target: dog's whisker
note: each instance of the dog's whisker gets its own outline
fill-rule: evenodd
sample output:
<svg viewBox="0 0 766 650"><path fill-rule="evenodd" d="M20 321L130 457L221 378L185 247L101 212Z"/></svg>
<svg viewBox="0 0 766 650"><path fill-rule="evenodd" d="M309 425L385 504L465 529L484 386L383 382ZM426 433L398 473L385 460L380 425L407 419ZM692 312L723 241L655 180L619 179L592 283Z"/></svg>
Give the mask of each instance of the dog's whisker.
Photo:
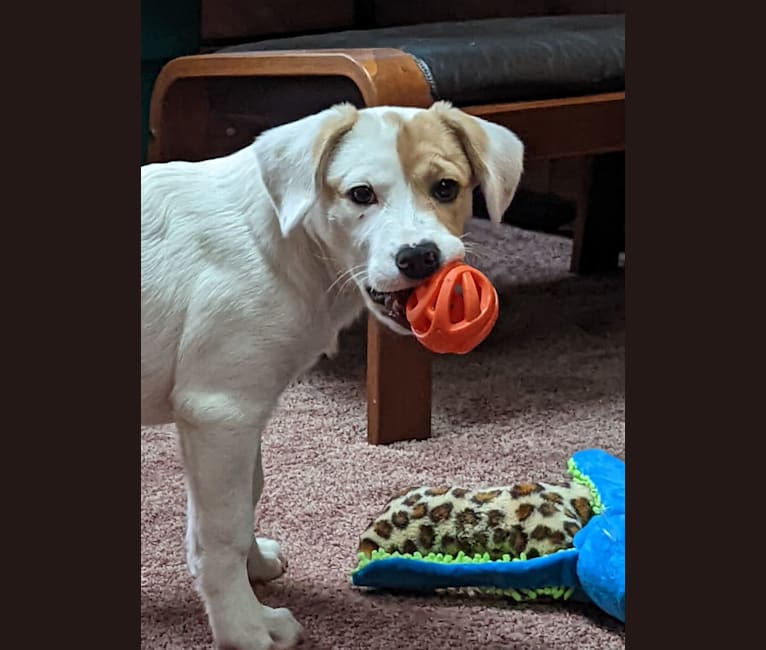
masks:
<svg viewBox="0 0 766 650"><path fill-rule="evenodd" d="M346 276L342 275L341 275L327 288L326 292L329 293L342 282L345 284L345 282ZM342 292L342 284L338 290L338 293Z"/></svg>
<svg viewBox="0 0 766 650"><path fill-rule="evenodd" d="M346 281L343 285L344 290L348 284L352 282L355 282L359 284L364 284L366 281L368 276L365 270L363 270L351 275Z"/></svg>
<svg viewBox="0 0 766 650"><path fill-rule="evenodd" d="M481 253L486 254L491 252L491 249L487 246L478 242L470 241L464 241L463 244L466 251L475 254L480 252Z"/></svg>
<svg viewBox="0 0 766 650"><path fill-rule="evenodd" d="M346 285L349 278L353 279L354 274L365 268L365 264L361 264L350 268L338 274L337 278L330 285L327 290L328 294L338 283L343 282L338 292L342 292Z"/></svg>
<svg viewBox="0 0 766 650"><path fill-rule="evenodd" d="M467 248L465 256L466 260L470 264L474 264L488 258L489 256L488 252L476 249Z"/></svg>
<svg viewBox="0 0 766 650"><path fill-rule="evenodd" d="M338 273L335 282L336 282L350 274L364 267L365 265L361 264L342 271Z"/></svg>
<svg viewBox="0 0 766 650"><path fill-rule="evenodd" d="M363 284L367 277L366 270L362 269L354 273L349 275L349 276L340 288L339 292L343 292L350 283L353 282Z"/></svg>
<svg viewBox="0 0 766 650"><path fill-rule="evenodd" d="M335 258L318 255L315 254L314 257L319 260L324 261L332 262L332 263L336 264L339 262Z"/></svg>
<svg viewBox="0 0 766 650"><path fill-rule="evenodd" d="M479 245L464 245L464 250L468 253L478 253L487 254L491 252L487 247Z"/></svg>

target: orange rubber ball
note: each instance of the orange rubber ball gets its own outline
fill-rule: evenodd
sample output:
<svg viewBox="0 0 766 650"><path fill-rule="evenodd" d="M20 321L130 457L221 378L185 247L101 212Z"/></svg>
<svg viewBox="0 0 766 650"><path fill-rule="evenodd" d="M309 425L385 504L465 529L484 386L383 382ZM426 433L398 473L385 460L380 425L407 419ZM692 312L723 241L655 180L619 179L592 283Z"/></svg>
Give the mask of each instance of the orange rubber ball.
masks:
<svg viewBox="0 0 766 650"><path fill-rule="evenodd" d="M406 306L406 316L414 335L423 346L436 353L466 354L480 344L487 336L496 322L499 310L497 292L487 277L473 267L462 262L455 262L442 268L413 291Z"/></svg>

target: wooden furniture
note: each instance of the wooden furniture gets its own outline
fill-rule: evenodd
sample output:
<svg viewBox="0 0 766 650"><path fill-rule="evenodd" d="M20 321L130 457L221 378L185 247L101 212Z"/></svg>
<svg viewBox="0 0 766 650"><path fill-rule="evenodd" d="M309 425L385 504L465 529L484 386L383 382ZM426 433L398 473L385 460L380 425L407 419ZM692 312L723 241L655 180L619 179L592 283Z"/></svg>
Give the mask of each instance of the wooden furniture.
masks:
<svg viewBox="0 0 766 650"><path fill-rule="evenodd" d="M280 43L263 51L220 51L170 60L158 76L151 99L149 160L153 162L173 160L197 160L224 155L246 145L264 129L297 119L344 100L361 107L388 105L427 107L435 100L433 84L419 59L400 49L388 47L283 50ZM589 163L604 159L603 154L624 151L624 90L539 99L459 105L467 112L512 128L525 143L527 160L572 158L581 161L582 171L573 194L578 208L572 270L579 272L602 270L616 267L621 246L620 213L620 196L612 192L609 204L598 198ZM367 369L368 439L373 444L429 437L431 427L431 356L412 339L392 334L371 318L368 327ZM503 11L503 2L477 3L473 7ZM470 10L469 3L447 2L451 6ZM217 35L223 30L218 14ZM435 3L423 2L433 11Z"/></svg>

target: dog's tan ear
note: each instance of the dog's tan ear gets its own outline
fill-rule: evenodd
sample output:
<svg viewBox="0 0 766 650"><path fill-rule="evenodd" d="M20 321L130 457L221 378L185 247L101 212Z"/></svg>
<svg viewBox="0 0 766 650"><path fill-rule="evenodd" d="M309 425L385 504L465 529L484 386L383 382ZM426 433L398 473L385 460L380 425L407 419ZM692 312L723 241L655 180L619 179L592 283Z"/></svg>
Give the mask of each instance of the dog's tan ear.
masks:
<svg viewBox="0 0 766 650"><path fill-rule="evenodd" d="M254 148L262 180L277 214L281 231L284 237L301 221L320 200L320 194L331 152L340 140L355 124L358 110L351 104L340 104L305 118L265 131L255 141Z"/></svg>
<svg viewBox="0 0 766 650"><path fill-rule="evenodd" d="M472 167L476 183L480 185L484 195L490 218L494 223L499 223L509 206L518 186L523 170L524 146L518 137L509 129L470 115L452 106L449 102L439 101L430 107L457 136L467 156Z"/></svg>

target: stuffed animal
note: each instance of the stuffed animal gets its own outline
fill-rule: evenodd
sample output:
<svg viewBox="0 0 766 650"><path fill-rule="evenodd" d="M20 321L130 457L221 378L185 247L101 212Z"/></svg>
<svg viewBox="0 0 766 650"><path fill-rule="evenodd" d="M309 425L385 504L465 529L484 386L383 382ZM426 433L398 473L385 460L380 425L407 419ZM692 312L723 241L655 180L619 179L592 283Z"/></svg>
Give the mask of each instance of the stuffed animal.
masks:
<svg viewBox="0 0 766 650"><path fill-rule="evenodd" d="M552 599L591 601L622 622L625 618L624 537L625 512L624 491L624 461L594 448L575 453L567 464L571 480L559 483L529 482L475 489L451 486L410 488L394 496L362 534L358 550L358 563L351 575L352 585L365 588L426 592L470 589L506 595L517 601Z"/></svg>

